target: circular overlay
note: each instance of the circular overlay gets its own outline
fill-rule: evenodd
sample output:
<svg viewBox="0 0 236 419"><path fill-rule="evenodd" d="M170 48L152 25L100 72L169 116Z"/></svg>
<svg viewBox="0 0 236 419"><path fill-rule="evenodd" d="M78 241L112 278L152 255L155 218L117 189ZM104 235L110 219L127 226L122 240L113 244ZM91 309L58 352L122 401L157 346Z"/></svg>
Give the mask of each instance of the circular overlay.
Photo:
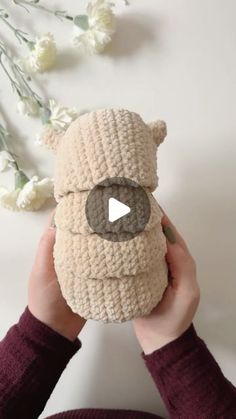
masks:
<svg viewBox="0 0 236 419"><path fill-rule="evenodd" d="M145 191L139 184L132 180L124 177L108 178L98 184L92 189L87 198L85 211L88 223L92 230L104 239L115 242L120 242L130 240L143 231L149 220L151 211L149 199Z"/></svg>

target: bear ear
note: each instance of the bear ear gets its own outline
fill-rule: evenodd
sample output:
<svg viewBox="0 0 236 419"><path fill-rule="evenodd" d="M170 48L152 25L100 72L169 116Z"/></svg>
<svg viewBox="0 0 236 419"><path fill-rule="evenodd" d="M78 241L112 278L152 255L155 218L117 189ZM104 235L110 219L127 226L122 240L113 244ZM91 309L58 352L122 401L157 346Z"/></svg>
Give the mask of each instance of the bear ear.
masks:
<svg viewBox="0 0 236 419"><path fill-rule="evenodd" d="M65 133L65 131L60 131L56 130L51 127L46 127L40 137L40 141L46 148L56 152L57 149L59 144L61 141Z"/></svg>
<svg viewBox="0 0 236 419"><path fill-rule="evenodd" d="M167 134L167 129L166 124L165 122L161 120L156 120L158 121L155 121L148 123L148 125L152 132L154 140L158 147L162 142L163 142Z"/></svg>

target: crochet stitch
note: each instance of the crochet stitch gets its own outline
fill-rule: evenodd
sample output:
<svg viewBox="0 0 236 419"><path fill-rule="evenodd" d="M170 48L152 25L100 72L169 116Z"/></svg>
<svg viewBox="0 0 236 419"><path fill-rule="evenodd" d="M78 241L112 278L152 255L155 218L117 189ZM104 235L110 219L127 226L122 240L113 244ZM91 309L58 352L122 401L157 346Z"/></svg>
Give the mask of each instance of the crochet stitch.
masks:
<svg viewBox="0 0 236 419"><path fill-rule="evenodd" d="M157 148L166 136L166 125L162 120L146 124L138 114L122 109L104 109L83 114L76 119L63 134L47 127L42 138L45 145L56 152L55 181L54 195L58 204L55 215L55 222L57 229L54 250L54 263L63 296L72 310L87 319L100 320L104 322L123 322L136 317L149 314L160 300L167 285L167 266L165 261L166 241L161 228L162 213L152 193L158 185L156 154ZM145 229L132 239L127 241L109 241L102 238L92 230L88 223L85 211L86 201L91 190L104 179L124 177L136 182L146 191L150 204L150 217Z"/></svg>

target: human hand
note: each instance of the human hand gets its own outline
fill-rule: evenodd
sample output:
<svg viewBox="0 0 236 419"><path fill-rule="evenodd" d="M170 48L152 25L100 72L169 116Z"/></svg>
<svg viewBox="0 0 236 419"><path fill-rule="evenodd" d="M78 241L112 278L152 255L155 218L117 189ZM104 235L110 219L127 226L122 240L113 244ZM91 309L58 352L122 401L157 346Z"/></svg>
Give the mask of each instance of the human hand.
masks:
<svg viewBox="0 0 236 419"><path fill-rule="evenodd" d="M56 227L50 223L53 220L54 210L41 237L32 270L30 276L28 290L28 306L30 311L35 317L55 331L73 342L80 332L87 320L72 312L62 295L54 267L53 250L55 239Z"/></svg>
<svg viewBox="0 0 236 419"><path fill-rule="evenodd" d="M163 231L167 238L167 252L166 257L169 273L169 283L160 302L152 311L149 315L140 317L133 319L134 330L141 346L145 354L149 354L177 338L186 331L191 324L199 303L200 297L200 292L196 277L196 264L189 251L185 242L166 214L164 213L162 220Z"/></svg>

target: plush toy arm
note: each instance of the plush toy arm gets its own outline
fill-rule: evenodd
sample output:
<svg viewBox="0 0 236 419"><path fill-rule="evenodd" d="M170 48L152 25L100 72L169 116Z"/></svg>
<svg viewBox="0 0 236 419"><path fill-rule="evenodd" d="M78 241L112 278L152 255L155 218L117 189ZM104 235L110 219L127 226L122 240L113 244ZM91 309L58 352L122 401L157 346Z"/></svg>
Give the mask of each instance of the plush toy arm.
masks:
<svg viewBox="0 0 236 419"><path fill-rule="evenodd" d="M44 146L49 149L55 152L56 152L58 146L65 132L63 131L57 131L51 127L46 127L48 128L45 128L40 138L41 141Z"/></svg>
<svg viewBox="0 0 236 419"><path fill-rule="evenodd" d="M163 142L167 134L167 129L166 124L165 122L161 120L156 120L158 121L155 121L148 123L148 125L152 131L154 140L158 147L162 142Z"/></svg>

